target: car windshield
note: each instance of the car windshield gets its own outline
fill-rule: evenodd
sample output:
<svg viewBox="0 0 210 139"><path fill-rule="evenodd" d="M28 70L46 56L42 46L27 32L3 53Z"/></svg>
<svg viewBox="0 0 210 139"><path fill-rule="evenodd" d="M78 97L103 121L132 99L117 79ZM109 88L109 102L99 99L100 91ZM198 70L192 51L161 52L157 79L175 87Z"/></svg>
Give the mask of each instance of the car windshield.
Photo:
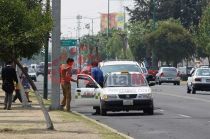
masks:
<svg viewBox="0 0 210 139"><path fill-rule="evenodd" d="M135 74L126 73L116 74L118 73L114 73L109 75L108 75L106 79L104 87L136 87L147 86L147 82L142 74L134 73Z"/></svg>
<svg viewBox="0 0 210 139"><path fill-rule="evenodd" d="M28 73L35 73L35 70L33 68L29 68L28 71Z"/></svg>
<svg viewBox="0 0 210 139"><path fill-rule="evenodd" d="M210 76L210 69L198 69L196 75L199 76Z"/></svg>
<svg viewBox="0 0 210 139"><path fill-rule="evenodd" d="M139 68L137 65L127 64L123 64L121 65L110 65L102 66L101 69L103 73L103 75L106 75L107 73L114 72L121 72L125 71L130 72L141 72L140 66Z"/></svg>

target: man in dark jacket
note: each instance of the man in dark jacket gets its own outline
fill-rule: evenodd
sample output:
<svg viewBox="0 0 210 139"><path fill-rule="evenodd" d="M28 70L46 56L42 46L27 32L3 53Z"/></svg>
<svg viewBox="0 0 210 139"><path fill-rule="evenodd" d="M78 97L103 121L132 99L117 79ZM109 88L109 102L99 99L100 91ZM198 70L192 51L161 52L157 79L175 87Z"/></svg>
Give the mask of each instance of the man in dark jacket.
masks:
<svg viewBox="0 0 210 139"><path fill-rule="evenodd" d="M14 90L14 83L15 81L17 85L18 83L18 81L15 69L12 65L12 63L13 62L9 61L6 64L6 68L5 66L2 70L2 82L3 80L2 88L5 92L4 109L11 110L12 99L12 95Z"/></svg>

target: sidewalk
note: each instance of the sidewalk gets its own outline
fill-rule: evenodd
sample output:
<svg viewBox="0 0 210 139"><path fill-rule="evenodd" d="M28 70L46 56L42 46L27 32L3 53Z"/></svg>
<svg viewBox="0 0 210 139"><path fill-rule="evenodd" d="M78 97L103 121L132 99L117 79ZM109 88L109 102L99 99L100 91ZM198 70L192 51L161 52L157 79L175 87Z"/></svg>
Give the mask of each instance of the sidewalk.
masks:
<svg viewBox="0 0 210 139"><path fill-rule="evenodd" d="M36 100L32 98L32 107L26 109L22 107L21 103L17 100L12 106L12 110L4 110L3 107L4 92L0 88L0 138L3 139L87 139L85 138L92 139L113 139L111 138L118 139L123 139L126 137L121 136L117 133L112 132L112 131L89 120L78 114L61 111L53 111L49 112L54 125L55 131L46 130L46 126L44 116Z"/></svg>

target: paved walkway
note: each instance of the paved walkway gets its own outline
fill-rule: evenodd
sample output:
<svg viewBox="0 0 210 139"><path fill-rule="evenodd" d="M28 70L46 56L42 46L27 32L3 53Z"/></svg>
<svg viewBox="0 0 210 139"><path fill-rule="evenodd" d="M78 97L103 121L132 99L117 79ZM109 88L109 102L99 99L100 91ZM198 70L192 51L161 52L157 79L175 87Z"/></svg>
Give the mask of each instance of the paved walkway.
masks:
<svg viewBox="0 0 210 139"><path fill-rule="evenodd" d="M46 126L44 116L36 100L34 98L32 103L32 107L26 109L22 107L21 103L17 100L12 105L12 110L4 110L3 107L4 93L0 88L0 138L3 139L60 139L86 139L86 138L90 139L107 138L105 139L111 138L115 138L119 139L123 138L123 137L104 128L74 113L65 112L61 111L51 111L50 116L54 124L55 130L53 131L46 130Z"/></svg>

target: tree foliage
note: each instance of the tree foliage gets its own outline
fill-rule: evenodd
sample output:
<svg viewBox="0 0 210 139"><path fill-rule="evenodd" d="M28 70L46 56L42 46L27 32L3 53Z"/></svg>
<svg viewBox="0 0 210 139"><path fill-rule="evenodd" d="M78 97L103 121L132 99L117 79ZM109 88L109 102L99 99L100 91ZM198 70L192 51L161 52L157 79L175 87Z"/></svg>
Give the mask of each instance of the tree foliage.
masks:
<svg viewBox="0 0 210 139"><path fill-rule="evenodd" d="M38 1L32 0L16 0L14 1L10 0L6 1L4 0L0 0L0 54L0 58L5 59L12 58L10 57L20 58L24 57L25 58L30 58L35 54L39 53L43 45L46 33L50 31L52 27L52 22L51 18L50 13L43 12L42 7L42 6Z"/></svg>
<svg viewBox="0 0 210 139"><path fill-rule="evenodd" d="M176 64L185 58L189 58L194 54L195 50L195 44L193 39L190 33L182 27L182 25L175 23L171 21L164 21L160 23L159 22L159 26L156 31L151 33L147 35L146 40L145 40L150 47L155 50L157 56L159 60L164 61L168 64L171 63L173 63L175 67L176 65Z"/></svg>
<svg viewBox="0 0 210 139"><path fill-rule="evenodd" d="M170 18L179 19L184 27L188 29L193 25L194 26L198 26L202 13L202 9L206 6L209 1L210 0L134 0L135 4L133 9L131 9L127 8L131 17L130 19L132 22L141 21L148 21L149 19L153 19L153 13L155 16L155 20L165 20Z"/></svg>
<svg viewBox="0 0 210 139"><path fill-rule="evenodd" d="M197 37L197 46L198 46L197 50L197 54L199 57L203 57L208 56L210 59L210 3L207 8L204 10L203 15L201 19L201 23L200 21Z"/></svg>
<svg viewBox="0 0 210 139"><path fill-rule="evenodd" d="M151 31L151 26L152 22L150 21L149 25L146 21L140 22L139 20L138 22L132 23L129 26L129 40L128 38L129 46L130 48L136 61L142 61L146 58L147 59L151 57L151 49L145 45L145 41L144 41L146 34L150 33Z"/></svg>

